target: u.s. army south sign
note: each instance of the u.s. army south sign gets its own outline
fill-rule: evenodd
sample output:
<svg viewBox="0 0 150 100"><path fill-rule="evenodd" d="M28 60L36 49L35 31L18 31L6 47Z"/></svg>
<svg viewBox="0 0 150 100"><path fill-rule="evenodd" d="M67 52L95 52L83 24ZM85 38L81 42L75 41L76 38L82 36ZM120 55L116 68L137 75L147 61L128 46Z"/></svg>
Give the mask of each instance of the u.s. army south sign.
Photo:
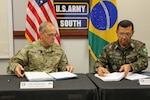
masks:
<svg viewBox="0 0 150 100"><path fill-rule="evenodd" d="M60 29L87 29L88 27L88 21L89 7L89 3L88 1L90 0L86 0L85 2L85 0L81 2L77 2L76 0L70 1L65 2L61 0L57 0L57 2L54 2L56 12L57 16L58 24Z"/></svg>

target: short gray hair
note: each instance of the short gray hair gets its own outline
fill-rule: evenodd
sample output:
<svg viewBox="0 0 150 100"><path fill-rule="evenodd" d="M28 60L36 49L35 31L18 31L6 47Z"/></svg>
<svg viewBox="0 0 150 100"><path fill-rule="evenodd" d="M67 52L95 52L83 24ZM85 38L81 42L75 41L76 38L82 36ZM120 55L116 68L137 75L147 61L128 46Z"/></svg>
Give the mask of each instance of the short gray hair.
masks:
<svg viewBox="0 0 150 100"><path fill-rule="evenodd" d="M44 22L40 24L39 28L39 32L44 33L45 33L45 31L46 25L50 22Z"/></svg>

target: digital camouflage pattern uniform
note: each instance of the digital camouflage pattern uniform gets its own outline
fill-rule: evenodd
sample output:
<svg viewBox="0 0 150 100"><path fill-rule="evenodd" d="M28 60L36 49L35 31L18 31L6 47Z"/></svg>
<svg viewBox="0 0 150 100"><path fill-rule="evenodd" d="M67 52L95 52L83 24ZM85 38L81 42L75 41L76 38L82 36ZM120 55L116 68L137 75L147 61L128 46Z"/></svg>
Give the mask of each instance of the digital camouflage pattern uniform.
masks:
<svg viewBox="0 0 150 100"><path fill-rule="evenodd" d="M102 53L98 59L95 64L95 68L99 68L97 67L102 66L106 68L111 72L115 71L119 71L120 67L125 64L130 64L131 68L132 68L132 72L138 72L143 70L147 68L148 64L148 54L145 44L139 41L131 39L131 40L127 48L124 48L124 49L119 46L119 42L117 41L112 43L105 46Z"/></svg>
<svg viewBox="0 0 150 100"><path fill-rule="evenodd" d="M7 71L9 74L14 73L14 70L18 63L22 65L25 69L25 71L43 71L49 73L51 72L64 71L66 70L66 66L68 65L68 61L66 56L64 52L61 47L54 43L55 44L51 47L47 47L47 48L42 46L40 42L42 40L37 40L39 41L33 42L33 43L26 46L21 50L19 51L18 52L15 56L10 59L8 69L7 67Z"/></svg>

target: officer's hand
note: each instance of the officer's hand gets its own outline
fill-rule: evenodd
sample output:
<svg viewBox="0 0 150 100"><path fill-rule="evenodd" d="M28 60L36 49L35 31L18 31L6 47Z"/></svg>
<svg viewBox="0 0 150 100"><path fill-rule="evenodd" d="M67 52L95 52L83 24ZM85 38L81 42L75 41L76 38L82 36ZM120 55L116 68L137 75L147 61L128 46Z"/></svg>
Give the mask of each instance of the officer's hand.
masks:
<svg viewBox="0 0 150 100"><path fill-rule="evenodd" d="M98 75L100 76L104 76L104 74L106 74L110 73L106 68L102 67L98 67L97 70Z"/></svg>
<svg viewBox="0 0 150 100"><path fill-rule="evenodd" d="M24 71L24 67L23 69L22 65L18 64L15 68L15 73L17 76L22 78L23 76L24 78L24 73L21 72Z"/></svg>
<svg viewBox="0 0 150 100"><path fill-rule="evenodd" d="M124 71L125 73L124 77L126 77L129 71L133 70L132 69L130 65L131 64L124 64L124 66L123 64L119 70L120 72Z"/></svg>
<svg viewBox="0 0 150 100"><path fill-rule="evenodd" d="M68 72L73 72L73 68L74 70L73 66L67 66L66 69Z"/></svg>

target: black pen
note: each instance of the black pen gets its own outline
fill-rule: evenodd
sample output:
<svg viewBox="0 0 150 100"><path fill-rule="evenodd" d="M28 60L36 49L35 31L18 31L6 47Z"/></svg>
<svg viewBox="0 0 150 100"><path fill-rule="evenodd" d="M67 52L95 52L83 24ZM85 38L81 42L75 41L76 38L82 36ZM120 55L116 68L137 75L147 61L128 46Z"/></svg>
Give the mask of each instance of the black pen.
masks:
<svg viewBox="0 0 150 100"><path fill-rule="evenodd" d="M24 70L21 70L21 74L24 74Z"/></svg>

